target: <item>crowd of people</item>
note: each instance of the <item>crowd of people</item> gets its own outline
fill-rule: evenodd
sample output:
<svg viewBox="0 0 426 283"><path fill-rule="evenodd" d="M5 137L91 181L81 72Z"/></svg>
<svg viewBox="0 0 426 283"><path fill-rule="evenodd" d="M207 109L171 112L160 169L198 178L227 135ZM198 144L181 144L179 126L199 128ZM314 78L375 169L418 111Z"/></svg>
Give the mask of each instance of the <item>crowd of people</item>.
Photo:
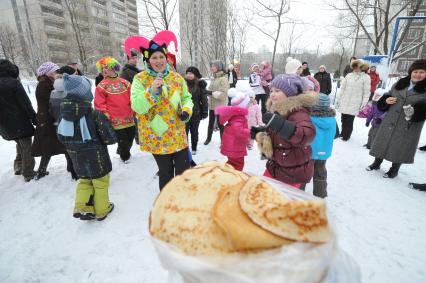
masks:
<svg viewBox="0 0 426 283"><path fill-rule="evenodd" d="M176 61L168 49L166 42L153 39L136 51L132 50L124 67L113 57L102 57L96 64L99 74L94 95L91 90L91 81L83 75L74 62L62 67L50 62L43 63L37 70L38 83L36 88L37 112L33 108L19 78L19 69L8 60L0 59L0 134L4 139L16 141L15 175L23 175L25 182L46 177L51 156L64 154L68 170L74 180L78 180L73 216L82 220L104 220L114 207L108 196L110 174L113 169L107 147L117 142L117 153L125 164L131 159L130 150L135 141L142 151L151 153L158 167L159 185L160 190L174 177L194 165L192 156L197 154L200 121L208 118L207 138L203 145L208 146L217 127L221 140L220 152L227 157L227 163L238 170L244 170L244 159L256 141L266 165L263 175L302 190L312 179L314 196L327 197L327 176L326 161L331 156L334 139L349 141L353 130L355 116L366 118L366 126L371 126L366 145L375 161L365 169L378 170L385 159L393 164L383 177L396 178L401 164L413 164L426 114L426 59L416 60L408 70L408 76L401 79L386 93L378 87L380 80L375 67L353 57L336 94L337 111L341 113L341 125L339 129L329 95L332 91L331 76L324 65L312 76L307 63L289 57L283 74L273 75L271 64L267 62L253 63L250 68L249 88L237 87L237 74L231 64L225 70L225 62L217 60L210 63L211 79L209 86L197 67L189 66L183 76L176 71ZM135 66L140 55L146 63L143 71ZM424 190L425 184L411 184L415 189ZM34 171L36 157L40 157L38 169Z"/></svg>

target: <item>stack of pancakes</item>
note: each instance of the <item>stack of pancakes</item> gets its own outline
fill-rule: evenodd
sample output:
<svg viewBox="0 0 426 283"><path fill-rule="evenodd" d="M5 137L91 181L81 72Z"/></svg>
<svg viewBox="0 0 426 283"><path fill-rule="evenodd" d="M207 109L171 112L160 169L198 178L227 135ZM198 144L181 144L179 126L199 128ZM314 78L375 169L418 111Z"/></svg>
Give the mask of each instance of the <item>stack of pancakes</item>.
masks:
<svg viewBox="0 0 426 283"><path fill-rule="evenodd" d="M165 186L156 200L150 216L150 232L152 236L175 246L188 255L200 256L221 255L236 252L257 252L299 242L323 243L331 240L332 234L327 218L325 202L321 200L302 201L298 200L291 200L264 181L257 177L252 177L229 166L216 162L210 162L195 167L176 177Z"/></svg>

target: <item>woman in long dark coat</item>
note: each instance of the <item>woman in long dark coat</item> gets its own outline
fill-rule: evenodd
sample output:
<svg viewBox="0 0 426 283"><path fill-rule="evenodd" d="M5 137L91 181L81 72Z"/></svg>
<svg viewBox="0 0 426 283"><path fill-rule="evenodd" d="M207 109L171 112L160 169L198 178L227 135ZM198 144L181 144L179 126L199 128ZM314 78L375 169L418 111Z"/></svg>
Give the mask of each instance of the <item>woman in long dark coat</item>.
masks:
<svg viewBox="0 0 426 283"><path fill-rule="evenodd" d="M378 170L384 159L392 162L392 168L382 176L388 178L393 178L397 176L400 167L402 163L409 164L413 163L420 136L425 121L418 121L413 115L414 111L409 110L415 105L426 101L426 59L421 59L416 61L410 66L407 77L400 79L392 88L389 93L384 95L378 102L378 108L382 111L388 111L378 131L369 154L375 157L374 162L366 168L369 171L374 170Z"/></svg>
<svg viewBox="0 0 426 283"><path fill-rule="evenodd" d="M51 92L54 88L53 85L59 66L51 62L45 62L37 69L37 77L38 83L35 94L36 96L38 108L37 107L36 126L32 148L32 155L35 157L41 157L40 164L35 176L36 180L48 175L47 167L52 156L60 154L65 154L65 148L57 137L56 128L54 124L55 120L49 113L49 103ZM68 168L73 166L67 164L68 172L73 168Z"/></svg>

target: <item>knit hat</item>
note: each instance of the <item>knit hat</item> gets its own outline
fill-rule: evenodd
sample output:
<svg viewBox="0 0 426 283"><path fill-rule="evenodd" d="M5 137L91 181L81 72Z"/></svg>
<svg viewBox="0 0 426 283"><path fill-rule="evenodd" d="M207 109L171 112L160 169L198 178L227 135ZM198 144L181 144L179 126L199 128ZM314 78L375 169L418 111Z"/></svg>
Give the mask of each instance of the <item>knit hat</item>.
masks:
<svg viewBox="0 0 426 283"><path fill-rule="evenodd" d="M426 59L420 59L415 61L414 61L410 67L408 71L408 73L411 77L411 73L415 70L425 70L426 72Z"/></svg>
<svg viewBox="0 0 426 283"><path fill-rule="evenodd" d="M247 94L249 98L255 98L255 93L251 88L246 90L245 89L246 96Z"/></svg>
<svg viewBox="0 0 426 283"><path fill-rule="evenodd" d="M67 74L71 75L76 73L76 70L75 69L71 67L66 65L67 66L62 66L58 71L59 74L63 74L67 73Z"/></svg>
<svg viewBox="0 0 426 283"><path fill-rule="evenodd" d="M210 66L214 66L212 65L217 66L215 67L219 70L217 71L223 71L224 69L224 65L222 61L218 60L215 60L210 62Z"/></svg>
<svg viewBox="0 0 426 283"><path fill-rule="evenodd" d="M314 90L315 88L315 87L314 83L310 80L309 81L308 77L301 77L301 78L303 85L303 90L305 91L310 90Z"/></svg>
<svg viewBox="0 0 426 283"><path fill-rule="evenodd" d="M321 65L320 64L319 69L324 68L326 71L326 66L325 65Z"/></svg>
<svg viewBox="0 0 426 283"><path fill-rule="evenodd" d="M86 77L77 75L69 75L65 73L63 77L64 90L67 95L68 98L73 98L73 97L81 99L90 100L94 99L91 90L91 85L90 81Z"/></svg>
<svg viewBox="0 0 426 283"><path fill-rule="evenodd" d="M105 68L111 69L115 71L115 72L119 72L121 68L121 66L117 60L115 58L111 57L104 57L102 58L96 62L96 67L99 73L102 73L102 70Z"/></svg>
<svg viewBox="0 0 426 283"><path fill-rule="evenodd" d="M203 78L202 77L202 76L199 70L195 67L193 66L191 66L187 68L185 73L191 72L193 74L199 79Z"/></svg>
<svg viewBox="0 0 426 283"><path fill-rule="evenodd" d="M272 89L272 87L279 89L284 92L284 93L287 97L294 96L295 96L302 93L303 91L303 82L301 78L297 75L291 74L280 74L274 78L270 85Z"/></svg>
<svg viewBox="0 0 426 283"><path fill-rule="evenodd" d="M254 72L253 71L254 69L255 68L260 66L256 63L253 63L250 67L250 71Z"/></svg>
<svg viewBox="0 0 426 283"><path fill-rule="evenodd" d="M50 74L61 68L56 64L52 62L44 62L37 70L37 76L49 75Z"/></svg>
<svg viewBox="0 0 426 283"><path fill-rule="evenodd" d="M246 93L236 90L238 89L232 88L228 90L228 95L231 99L231 105L243 108L247 108L248 105L250 100L248 95Z"/></svg>
<svg viewBox="0 0 426 283"><path fill-rule="evenodd" d="M318 99L317 104L313 106L313 109L318 110L324 110L329 108L330 106L330 99L328 95L321 93L318 94Z"/></svg>
<svg viewBox="0 0 426 283"><path fill-rule="evenodd" d="M288 74L296 74L298 69L301 67L302 67L302 63L299 60L295 59L291 58L293 57L288 57L287 59L287 63L285 67L285 73Z"/></svg>

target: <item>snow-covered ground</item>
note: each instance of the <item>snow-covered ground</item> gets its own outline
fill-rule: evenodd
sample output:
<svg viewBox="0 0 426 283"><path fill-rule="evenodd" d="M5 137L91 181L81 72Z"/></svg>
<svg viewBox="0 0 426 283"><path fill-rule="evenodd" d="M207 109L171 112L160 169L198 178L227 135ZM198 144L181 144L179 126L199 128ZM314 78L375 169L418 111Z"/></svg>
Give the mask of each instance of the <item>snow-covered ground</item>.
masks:
<svg viewBox="0 0 426 283"><path fill-rule="evenodd" d="M111 178L110 197L116 206L114 211L104 222L83 222L72 217L74 194L76 184L67 173L63 156L54 156L49 167L50 175L38 181L24 182L22 177L13 175L13 163L15 152L15 143L0 140L0 282L143 282L156 283L167 282L167 272L162 269L149 238L148 229L148 215L153 202L158 193L158 179L154 176L157 170L155 162L150 154L140 152L136 145L132 149L132 158L130 164L123 164L115 153L116 145L109 148L113 164ZM403 165L396 180L385 179L381 176L390 164L385 162L381 171L367 172L364 168L374 160L362 146L366 142L368 129L364 125L364 121L356 117L354 133L349 142L336 141L333 155L327 163L329 181L327 204L336 226L340 245L355 258L361 268L363 282L410 283L426 282L426 246L425 242L426 228L426 193L410 190L406 185L411 181L426 182L426 153L418 151L414 165ZM207 120L201 122L199 151L193 158L198 163L210 160L227 160L219 152L219 132L214 133L213 141L207 146L203 145L207 130ZM254 148L246 158L245 171L260 175L264 170L264 161L259 160L259 152ZM421 137L420 145L426 144L426 130ZM32 86L31 101L35 100ZM307 190L311 192L312 186L308 185Z"/></svg>

